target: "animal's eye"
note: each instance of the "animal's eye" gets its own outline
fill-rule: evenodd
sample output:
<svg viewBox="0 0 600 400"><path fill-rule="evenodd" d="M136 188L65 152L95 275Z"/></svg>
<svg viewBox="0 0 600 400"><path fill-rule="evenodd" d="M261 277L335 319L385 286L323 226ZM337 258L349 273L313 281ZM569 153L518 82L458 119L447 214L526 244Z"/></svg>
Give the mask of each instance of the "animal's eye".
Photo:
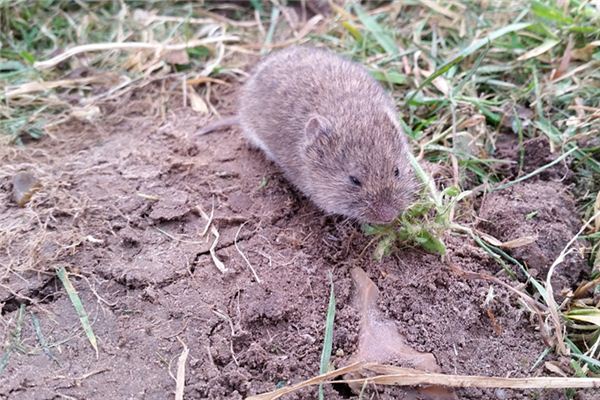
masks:
<svg viewBox="0 0 600 400"><path fill-rule="evenodd" d="M352 184L356 186L362 186L360 180L353 176L349 176L349 179Z"/></svg>
<svg viewBox="0 0 600 400"><path fill-rule="evenodd" d="M400 173L398 167L395 167L394 172L395 177L399 177L400 175Z"/></svg>

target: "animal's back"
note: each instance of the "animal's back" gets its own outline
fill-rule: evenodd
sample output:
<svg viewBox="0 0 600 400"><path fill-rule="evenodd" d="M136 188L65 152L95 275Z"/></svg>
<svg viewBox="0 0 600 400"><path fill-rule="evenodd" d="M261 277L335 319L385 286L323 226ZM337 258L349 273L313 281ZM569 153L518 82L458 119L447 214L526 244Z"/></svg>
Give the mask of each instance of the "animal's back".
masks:
<svg viewBox="0 0 600 400"><path fill-rule="evenodd" d="M327 51L303 47L294 47L273 54L259 63L241 92L239 112L239 121L245 136L278 164L291 182L325 211L375 223L388 223L408 206L414 192L412 173L407 155L409 148L397 118L392 99L364 67Z"/></svg>
<svg viewBox="0 0 600 400"><path fill-rule="evenodd" d="M367 115L376 109L381 110L382 104L393 113L393 102L364 68L331 52L314 48L297 46L270 55L258 64L241 92L239 112L240 122L245 135L283 168L288 175L296 175L301 162L297 156L306 124L312 114L337 117L331 120L334 125L342 125L349 121L361 121L355 116L362 113ZM333 129L352 129L352 126L334 126ZM370 122L366 117L365 124Z"/></svg>

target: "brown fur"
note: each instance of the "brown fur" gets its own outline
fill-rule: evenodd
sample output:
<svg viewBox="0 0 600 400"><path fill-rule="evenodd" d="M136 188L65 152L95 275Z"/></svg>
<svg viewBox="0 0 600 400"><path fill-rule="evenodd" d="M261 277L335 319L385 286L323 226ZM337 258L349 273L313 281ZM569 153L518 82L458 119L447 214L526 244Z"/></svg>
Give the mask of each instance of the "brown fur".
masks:
<svg viewBox="0 0 600 400"><path fill-rule="evenodd" d="M266 57L256 66L253 74L241 91L239 110L239 121L245 136L280 166L289 180L326 212L345 215L365 222L380 223L389 222L408 206L415 192L413 173L407 158L409 148L405 137L395 117L396 113L392 98L364 68L329 51L306 47L291 47ZM360 186L352 183L351 175L360 181Z"/></svg>

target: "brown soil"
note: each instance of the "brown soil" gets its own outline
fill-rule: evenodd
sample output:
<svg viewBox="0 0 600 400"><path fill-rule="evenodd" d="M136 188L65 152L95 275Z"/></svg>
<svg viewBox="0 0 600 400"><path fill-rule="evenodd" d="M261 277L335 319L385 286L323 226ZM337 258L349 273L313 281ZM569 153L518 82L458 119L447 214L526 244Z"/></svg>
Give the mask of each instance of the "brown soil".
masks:
<svg viewBox="0 0 600 400"><path fill-rule="evenodd" d="M318 374L329 288L328 274L332 272L337 304L332 362L343 367L356 351L359 325L351 268L361 266L381 291L377 303L384 317L395 321L398 330L415 350L432 353L444 373L513 376L550 375L543 368L531 369L545 347L531 314L505 289L493 284L493 300L485 303L492 286L487 282L459 277L438 257L413 248L400 249L380 263L370 258L369 240L353 222L324 215L286 183L277 168L259 153L248 148L236 129L194 139L192 133L207 122L182 104L178 96L160 100L159 89L148 88L124 105L103 107L103 119L93 124L71 121L50 137L22 148L5 149L0 178L0 224L4 236L0 262L8 272L0 276L0 305L5 343L9 341L21 302L40 320L41 329L57 361L53 361L40 350L29 312L25 316L21 333L25 352L14 352L0 378L0 399L52 399L64 396L81 399L160 399L173 398L177 360L185 343L189 348L185 390L186 399L239 399ZM542 275L579 226L572 199L562 183L534 180L487 196L482 204L480 228L504 241L533 233L544 239L512 253ZM489 273L515 285L486 253L461 236L448 236L449 259L463 270ZM100 348L98 359L83 333L77 315L53 269L65 265L91 317ZM566 398L561 391L547 392L469 389L456 391L460 399ZM11 177L23 169L32 172L42 185L26 208L19 208L11 198ZM220 234L216 252L228 270L220 274L209 254L212 236L201 237L206 225L199 208L209 215L214 205L214 225ZM556 284L565 287L574 283L588 269L581 258L573 257L557 273ZM348 387L325 387L326 400L352 398ZM380 399L404 398L400 389L377 387ZM316 390L304 390L286 399L316 398ZM243 259L242 252L258 273L259 284ZM221 111L230 109L231 95L218 106ZM593 394L583 391L576 398L592 399Z"/></svg>

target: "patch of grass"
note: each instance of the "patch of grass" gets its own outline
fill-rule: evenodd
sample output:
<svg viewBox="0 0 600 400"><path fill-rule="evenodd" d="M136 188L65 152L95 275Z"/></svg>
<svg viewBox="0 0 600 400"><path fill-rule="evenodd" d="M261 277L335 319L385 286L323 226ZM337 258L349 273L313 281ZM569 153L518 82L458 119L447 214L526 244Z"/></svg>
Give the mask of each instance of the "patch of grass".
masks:
<svg viewBox="0 0 600 400"><path fill-rule="evenodd" d="M429 198L424 197L404 212L394 224L382 226L363 225L363 232L367 235L375 235L378 243L373 254L375 259L380 260L391 253L397 243L418 246L429 252L444 256L446 249L443 239L443 234L449 227L449 217L459 193L457 187L449 187L442 194L443 203L437 204Z"/></svg>
<svg viewBox="0 0 600 400"><path fill-rule="evenodd" d="M228 22L204 16L208 7L189 3L149 2L73 2L66 0L33 1L0 2L0 41L3 45L0 52L0 92L0 140L19 144L39 138L68 118L90 119L97 117L88 111L103 101L120 98L133 89L148 84L149 80L189 77L189 80L215 72L228 73L228 68L221 68L218 47L223 46L218 37L225 37ZM207 43L194 45L178 52L131 49L80 53L59 63L56 67L47 69L36 67L40 62L78 45L100 43L112 44L135 43L182 45L205 39ZM112 74L111 82L96 82L76 81L84 77L95 77L104 74ZM32 90L23 90L34 82L42 83L42 87ZM240 6L236 8L250 15L250 11Z"/></svg>

